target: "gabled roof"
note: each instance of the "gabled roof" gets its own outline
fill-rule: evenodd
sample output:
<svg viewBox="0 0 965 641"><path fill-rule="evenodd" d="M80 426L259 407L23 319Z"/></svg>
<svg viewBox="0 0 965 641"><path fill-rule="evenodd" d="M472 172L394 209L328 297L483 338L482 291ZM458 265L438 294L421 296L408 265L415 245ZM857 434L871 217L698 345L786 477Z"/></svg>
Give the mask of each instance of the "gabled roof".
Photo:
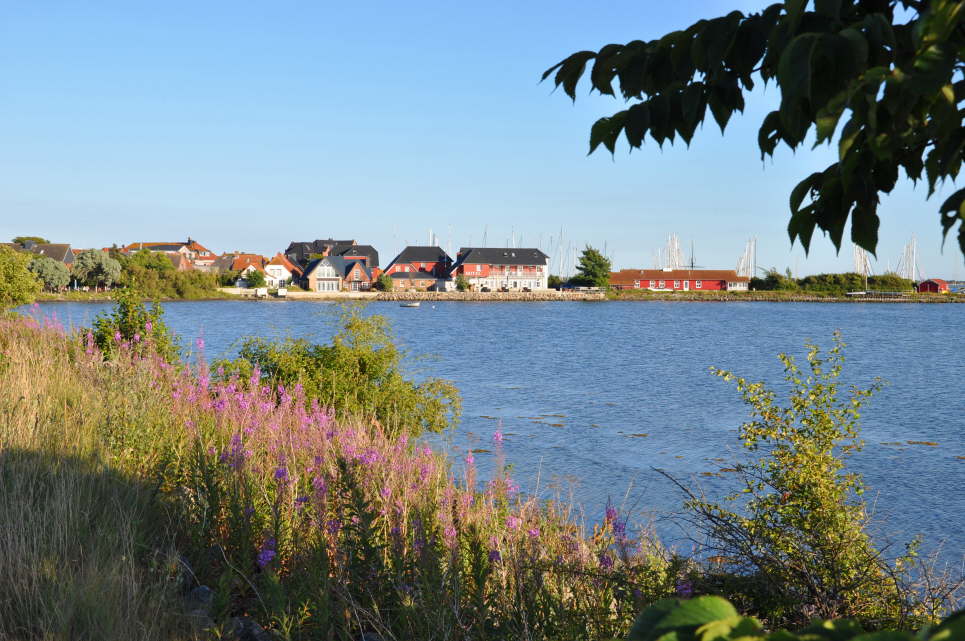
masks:
<svg viewBox="0 0 965 641"><path fill-rule="evenodd" d="M295 265L286 257L280 253L278 253L266 264L269 265L282 266L290 273L301 276L302 270Z"/></svg>
<svg viewBox="0 0 965 641"><path fill-rule="evenodd" d="M231 269L233 271L241 271L245 269L249 266L252 266L259 271L264 271L264 266L265 262L262 256L255 254L236 254L232 262Z"/></svg>
<svg viewBox="0 0 965 641"><path fill-rule="evenodd" d="M750 278L739 276L735 270L691 269L664 270L660 269L626 269L611 273L611 284L629 284L637 280L671 281L676 280L717 280L731 282L748 282Z"/></svg>
<svg viewBox="0 0 965 641"><path fill-rule="evenodd" d="M50 243L46 244L34 244L29 248L31 252L41 255L66 263L73 262L74 256L69 244L55 244Z"/></svg>
<svg viewBox="0 0 965 641"><path fill-rule="evenodd" d="M210 255L214 255L211 251L196 241L189 238L187 243L185 244L189 250L199 253L206 252Z"/></svg>
<svg viewBox="0 0 965 641"><path fill-rule="evenodd" d="M303 278L308 278L320 264L325 263L333 267L335 271L341 278L345 278L355 265L359 265L370 281L372 277L372 270L366 265L364 261L348 259L336 256L330 256L312 260L306 267Z"/></svg>
<svg viewBox="0 0 965 641"><path fill-rule="evenodd" d="M444 250L437 246L408 246L390 263L387 269L396 264L409 264L418 262L433 263L450 263L453 261Z"/></svg>
<svg viewBox="0 0 965 641"><path fill-rule="evenodd" d="M463 264L468 263L506 265L548 265L549 256L537 248L460 248L457 261L453 268L454 270Z"/></svg>
<svg viewBox="0 0 965 641"><path fill-rule="evenodd" d="M331 255L346 257L347 256L361 256L366 258L367 267L379 267L379 253L372 245L345 244L341 244L333 247L330 252Z"/></svg>
<svg viewBox="0 0 965 641"><path fill-rule="evenodd" d="M929 282L933 282L941 286L947 287L948 285L947 281L943 279L937 278L930 278L920 282L923 282L921 283Z"/></svg>

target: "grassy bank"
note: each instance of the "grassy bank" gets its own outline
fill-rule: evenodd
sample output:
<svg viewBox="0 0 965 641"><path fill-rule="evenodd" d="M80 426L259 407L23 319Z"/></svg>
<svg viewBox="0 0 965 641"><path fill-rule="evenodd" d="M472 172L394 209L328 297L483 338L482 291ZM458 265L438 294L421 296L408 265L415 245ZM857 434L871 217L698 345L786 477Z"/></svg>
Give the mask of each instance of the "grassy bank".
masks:
<svg viewBox="0 0 965 641"><path fill-rule="evenodd" d="M323 406L299 383L278 385L255 368L240 375L209 369L201 358L190 366L157 358L152 340L160 340L159 318L128 314L124 325L87 336L67 336L59 326L19 317L0 317L0 416L0 639L138 639L225 638L237 617L251 616L280 639L611 639L626 635L639 611L665 597L723 593L770 624L801 623L814 614L858 616L874 627L932 621L948 600L921 599L897 585L901 571L883 566L859 530L864 511L837 482L836 460L826 452L795 451L803 460L830 464L792 478L800 492L765 496L769 524L780 511L804 514L813 539L762 526L790 561L771 573L738 551L733 558L701 561L671 553L644 529L611 507L598 522L588 522L566 501L540 501L521 493L510 469L502 466L502 434L493 432L490 447L498 462L492 479L479 479L473 453L455 461L422 445L403 424L380 421L375 411L353 416L337 411L338 398ZM321 359L367 370L380 349L357 335L337 341L338 350L283 349L272 362L300 367L306 350ZM212 598L200 614L186 603L199 585L212 588ZM823 551L825 520L839 543ZM731 518L711 503L698 505L719 519ZM745 517L733 515L738 533Z"/></svg>
<svg viewBox="0 0 965 641"><path fill-rule="evenodd" d="M36 297L37 302L113 302L115 294L111 291L70 291L63 292L39 292ZM162 302L181 301L224 300L235 300L241 297L216 289L199 292L192 292L183 296L164 296L142 295L142 301L153 301L157 300Z"/></svg>
<svg viewBox="0 0 965 641"><path fill-rule="evenodd" d="M835 303L965 303L965 294L924 294L910 293L901 297L881 296L845 296L828 292L750 291L746 292L724 291L652 292L647 290L609 290L606 295L607 300L622 301L732 302L812 302Z"/></svg>

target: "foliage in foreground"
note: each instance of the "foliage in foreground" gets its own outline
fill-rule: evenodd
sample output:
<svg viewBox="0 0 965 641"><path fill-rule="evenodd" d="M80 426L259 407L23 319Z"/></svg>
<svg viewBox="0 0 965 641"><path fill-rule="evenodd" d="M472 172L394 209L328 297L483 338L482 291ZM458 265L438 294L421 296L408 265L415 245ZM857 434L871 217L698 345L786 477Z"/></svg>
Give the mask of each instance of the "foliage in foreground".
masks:
<svg viewBox="0 0 965 641"><path fill-rule="evenodd" d="M128 288L114 290L112 295L116 304L112 313L95 317L92 329L88 331L85 337L87 351L91 353L95 345L104 358L110 359L122 351L142 357L149 356L156 356L168 363L174 363L179 359L182 353L176 337L163 320L163 309L155 302L149 311L141 301L141 292Z"/></svg>
<svg viewBox="0 0 965 641"><path fill-rule="evenodd" d="M33 256L16 251L4 246L0 246L0 311L32 302L41 289L41 283L27 268Z"/></svg>
<svg viewBox="0 0 965 641"><path fill-rule="evenodd" d="M879 627L917 623L933 618L943 605L941 595L925 594L922 599L910 598L915 591L905 589L914 559L914 545L892 563L888 563L867 534L868 515L862 496L866 490L859 476L844 469L847 458L862 447L859 438L859 412L868 398L882 386L876 379L868 390L851 387L845 396L838 380L844 365L844 343L836 332L834 347L824 356L816 345L807 345L807 368L804 372L790 355L780 354L790 392L787 406L776 403L777 394L760 382L750 382L726 370L712 370L722 379L735 382L753 417L737 431L744 449L759 457L736 465L740 488L723 505L691 492L688 507L696 516L692 523L709 538L708 550L725 560L727 575L744 578L745 590L758 593L751 600L770 603L768 610L781 614L781 620L800 625L812 618L852 617Z"/></svg>
<svg viewBox="0 0 965 641"><path fill-rule="evenodd" d="M373 421L389 434L409 433L416 436L426 430L438 432L457 423L461 410L461 401L457 388L447 381L431 378L418 383L406 378L402 369L403 353L394 344L386 319L378 315L364 316L360 306L345 307L339 323L341 328L328 345L318 345L303 339L276 341L253 337L243 340L237 360L218 363L223 371L249 379L255 371L273 386L281 385L290 390L298 385L306 397L332 409L338 417Z"/></svg>
<svg viewBox="0 0 965 641"><path fill-rule="evenodd" d="M591 60L590 88L614 97L613 80L618 80L622 99L637 102L591 126L590 153L601 143L612 153L622 133L631 147L640 148L647 133L660 145L679 136L688 145L709 108L722 133L734 112L743 112L745 96L759 80L775 82L781 94L780 108L767 114L757 136L762 159L782 142L794 150L803 144L813 125L817 144L833 141L841 117L848 115L837 141L839 161L801 181L791 193L788 234L808 251L815 226L827 234L838 249L849 217L852 242L874 253L878 240L880 194L892 191L901 170L915 182L925 175L929 197L940 183L957 178L965 151L961 107L965 94L961 74L965 44L965 4L960 0L816 0L811 11L807 0L786 0L747 16L738 10L716 19L704 20L654 40L605 45L598 51L578 51L544 72L544 80L555 71L554 82L575 100L577 84ZM940 207L940 220L944 235L965 219L965 189L958 189ZM965 255L965 224L959 224L958 244Z"/></svg>
<svg viewBox="0 0 965 641"><path fill-rule="evenodd" d="M197 581L216 589L215 620L248 612L287 639L358 639L362 633L376 633L385 639L424 638L605 639L623 635L644 604L674 594L685 564L658 547L651 538L633 536L624 516L613 510L588 534L564 505L520 495L517 484L500 465L490 482L478 484L474 455L452 462L404 434L390 435L376 425L336 418L320 404L307 402L300 389L268 386L258 377L213 381L204 365L195 373L134 352L122 342L111 360L54 330L30 329L30 321L2 320L0 326L7 384L0 389L0 407L20 412L17 422L0 424L3 447L42 448L55 464L75 450L78 439L106 473L132 486L149 488L154 514L167 525L135 556L146 568L168 534L189 562ZM46 602L42 593L27 592L20 601L0 602L4 623L25 621ZM88 540L75 531L91 524L52 520L46 523L58 541ZM492 448L501 457L502 435L495 433ZM77 571L94 573L97 568L79 563ZM58 371L58 376L37 376L39 372ZM54 494L71 490L54 486Z"/></svg>
<svg viewBox="0 0 965 641"><path fill-rule="evenodd" d="M731 603L721 597L703 596L686 601L674 599L661 600L649 606L637 617L627 641L756 641L849 641L853 639L864 641L958 641L965 639L965 611L955 613L936 625L923 628L916 634L906 631L894 630L868 634L859 623L849 619L815 621L795 634L784 630L766 630L756 618L741 616Z"/></svg>

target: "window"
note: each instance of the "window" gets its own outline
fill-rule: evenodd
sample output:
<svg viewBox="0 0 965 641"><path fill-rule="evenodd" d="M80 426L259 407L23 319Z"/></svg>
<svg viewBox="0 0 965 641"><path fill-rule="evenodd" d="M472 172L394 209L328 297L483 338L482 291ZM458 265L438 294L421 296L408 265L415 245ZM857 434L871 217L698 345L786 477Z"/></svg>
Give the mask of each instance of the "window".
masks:
<svg viewBox="0 0 965 641"><path fill-rule="evenodd" d="M664 289L665 287L665 281L661 280L660 282L659 280L659 287L660 289Z"/></svg>
<svg viewBox="0 0 965 641"><path fill-rule="evenodd" d="M636 288L640 288L641 284L642 283L638 280L635 280L634 283L634 287Z"/></svg>
<svg viewBox="0 0 965 641"><path fill-rule="evenodd" d="M681 281L677 280L675 280L673 285L674 289L679 289L681 286Z"/></svg>
<svg viewBox="0 0 965 641"><path fill-rule="evenodd" d="M650 280L649 283L649 287L651 288L655 288L656 286L656 284L654 280Z"/></svg>
<svg viewBox="0 0 965 641"><path fill-rule="evenodd" d="M697 289L701 289L702 287L702 282L701 280L697 280L695 283L695 288Z"/></svg>

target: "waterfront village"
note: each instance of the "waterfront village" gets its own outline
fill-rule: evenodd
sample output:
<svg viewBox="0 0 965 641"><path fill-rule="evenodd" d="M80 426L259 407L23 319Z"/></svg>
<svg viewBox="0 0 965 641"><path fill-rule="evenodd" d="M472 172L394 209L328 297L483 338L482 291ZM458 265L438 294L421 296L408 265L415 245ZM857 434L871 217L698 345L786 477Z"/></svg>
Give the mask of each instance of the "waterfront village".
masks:
<svg viewBox="0 0 965 641"><path fill-rule="evenodd" d="M539 248L509 247L462 247L453 257L438 245L407 246L384 267L380 263L379 253L373 246L352 240L334 240L292 241L285 250L269 257L254 253L235 251L217 254L189 236L184 242L139 242L93 250L116 256L130 256L143 251L166 255L176 271L196 271L221 275L222 284L242 289L273 290L283 295L292 287L314 293L361 292L375 290L409 292L415 291L530 292L559 288L562 284L552 282L550 257ZM749 290L754 267L746 256L735 269L706 269L674 263L649 269L624 269L610 273L609 286L617 290L649 290L659 292L713 291L744 292ZM9 248L51 258L70 267L77 256L91 250L74 248L70 244L27 241L3 244ZM949 282L936 278L918 280L914 285L918 292L947 293Z"/></svg>

